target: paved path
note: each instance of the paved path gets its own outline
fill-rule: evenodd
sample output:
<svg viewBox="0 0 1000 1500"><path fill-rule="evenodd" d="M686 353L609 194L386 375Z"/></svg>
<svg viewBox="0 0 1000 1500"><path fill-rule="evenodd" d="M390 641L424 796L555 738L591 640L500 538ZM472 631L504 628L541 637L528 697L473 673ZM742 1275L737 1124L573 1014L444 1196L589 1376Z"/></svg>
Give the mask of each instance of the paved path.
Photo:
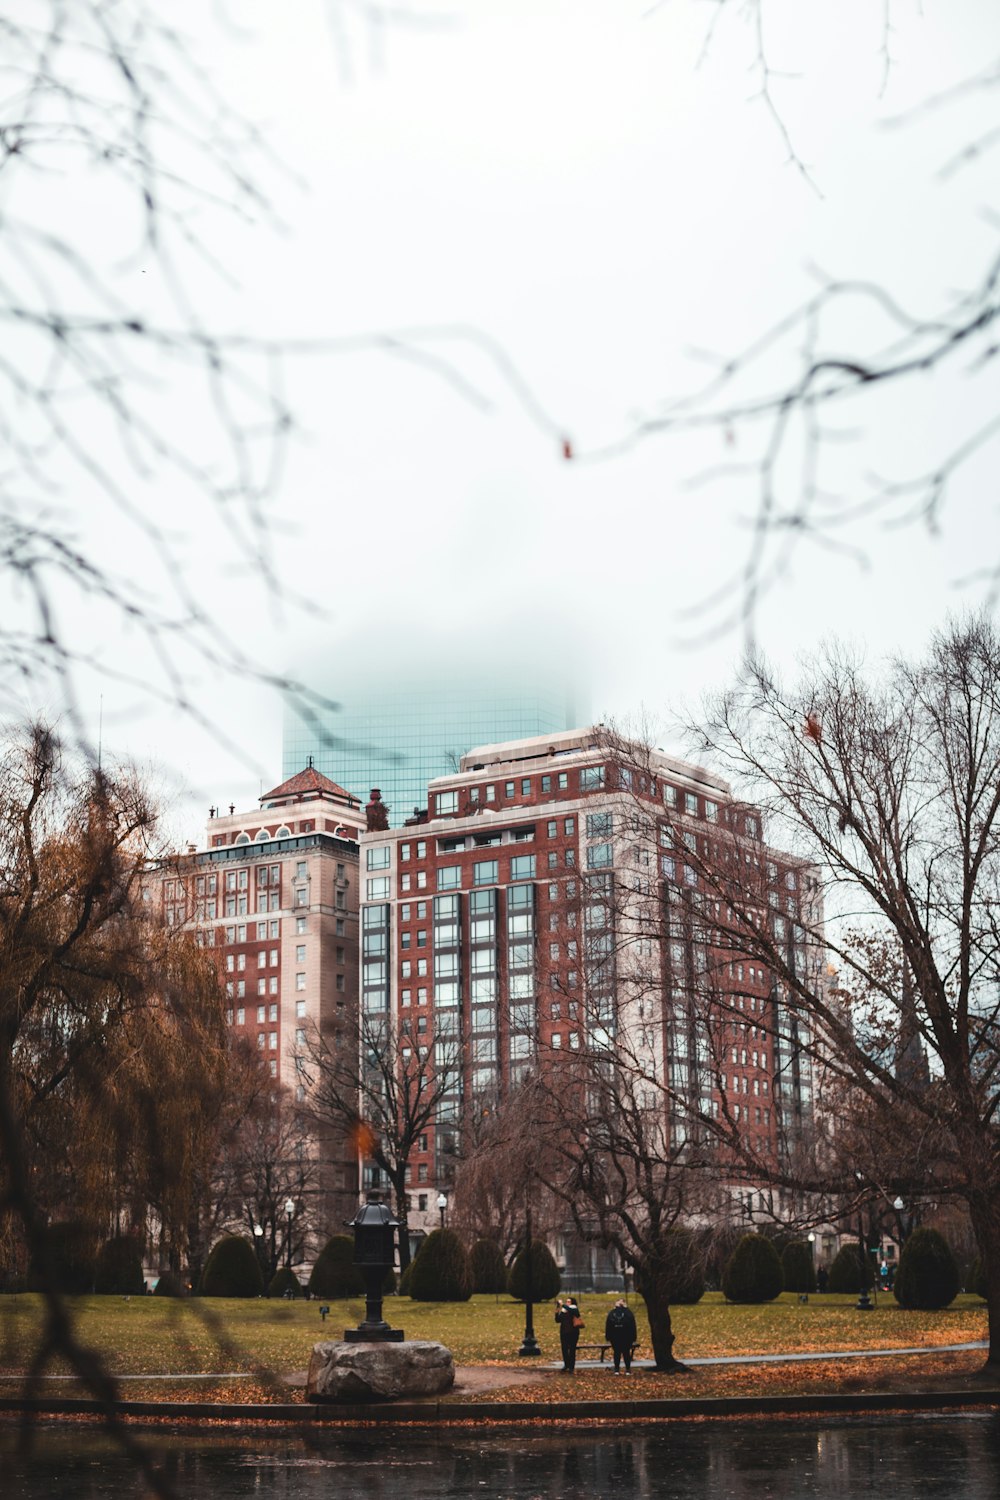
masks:
<svg viewBox="0 0 1000 1500"><path fill-rule="evenodd" d="M681 1357L683 1363L691 1367L705 1367L808 1362L969 1351L989 1348L987 1340L975 1342L875 1349L808 1352L760 1353L745 1355L713 1357ZM577 1360L577 1368L614 1368L610 1358L602 1364L600 1360ZM634 1359L633 1368L653 1369L653 1361ZM552 1368L561 1368L561 1363L554 1363Z"/></svg>
<svg viewBox="0 0 1000 1500"><path fill-rule="evenodd" d="M875 1349L857 1349L811 1352L758 1353L746 1355L707 1357L684 1357L682 1362L691 1367L709 1367L814 1362L982 1350L988 1348L988 1341ZM155 1374L123 1374L115 1377L122 1382L250 1380L260 1378L255 1372L236 1372L190 1373L178 1372ZM614 1370L611 1358L602 1364L599 1360L577 1360L577 1368ZM561 1361L541 1366L520 1367L524 1377L531 1378L531 1372L543 1369L561 1369ZM304 1384L304 1376L297 1372L278 1378L290 1385ZM76 1382L79 1377L72 1375L43 1376L45 1382ZM653 1361L635 1359L632 1366L637 1369L653 1369ZM24 1375L0 1375L0 1382L24 1382ZM458 1367L459 1383L463 1376L481 1367ZM499 1376L508 1377L511 1372L508 1367L492 1366Z"/></svg>

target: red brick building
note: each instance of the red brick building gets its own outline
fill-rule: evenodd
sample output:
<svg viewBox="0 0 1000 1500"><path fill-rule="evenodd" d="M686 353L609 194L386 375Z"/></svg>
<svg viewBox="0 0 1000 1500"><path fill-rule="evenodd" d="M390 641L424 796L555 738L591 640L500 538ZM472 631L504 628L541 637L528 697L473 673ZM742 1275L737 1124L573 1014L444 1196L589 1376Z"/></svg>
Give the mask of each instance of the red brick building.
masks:
<svg viewBox="0 0 1000 1500"><path fill-rule="evenodd" d="M362 836L361 1004L369 1015L415 1019L414 1032L461 1038L463 1068L411 1162L412 1227L429 1229L437 1222L436 1195L449 1187L451 1150L465 1109L496 1097L546 1053L586 1047L603 1025L628 1026L632 1045L644 1048L650 1076L703 1112L724 1108L763 1154L779 1150L780 1131L801 1130L812 1109L811 1076L800 1048L783 1058L769 1010L781 1001L770 973L713 940L711 896L692 897L706 863L723 843L754 864L778 939L791 943L803 898L815 902L812 877L802 862L765 848L757 812L734 802L726 783L704 770L644 748L621 746L601 729L587 729L474 749L462 758L458 772L431 782L426 820ZM725 993L727 1021L709 1037L701 1023L708 993Z"/></svg>

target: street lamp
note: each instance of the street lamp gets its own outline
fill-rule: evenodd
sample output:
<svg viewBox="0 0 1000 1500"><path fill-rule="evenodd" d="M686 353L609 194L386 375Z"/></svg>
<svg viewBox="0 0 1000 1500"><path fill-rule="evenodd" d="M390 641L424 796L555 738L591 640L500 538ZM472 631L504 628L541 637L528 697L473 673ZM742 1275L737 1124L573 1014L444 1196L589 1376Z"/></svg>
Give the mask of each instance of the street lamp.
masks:
<svg viewBox="0 0 1000 1500"><path fill-rule="evenodd" d="M445 1218L448 1205L448 1197L442 1190L437 1197L437 1205L440 1215L440 1226L442 1230L445 1228Z"/></svg>
<svg viewBox="0 0 1000 1500"><path fill-rule="evenodd" d="M868 1295L867 1284L867 1273L868 1253L863 1221L863 1204L859 1198L858 1211L858 1240L860 1264L861 1283L860 1294L856 1306L856 1310L870 1311L874 1309L874 1304ZM860 1190L863 1185L863 1178L861 1173L856 1170L855 1175Z"/></svg>
<svg viewBox="0 0 1000 1500"><path fill-rule="evenodd" d="M533 1291L532 1219L530 1201L526 1205L525 1294L525 1326L522 1344L518 1352L519 1356L532 1357L539 1356L541 1352L535 1336L533 1322Z"/></svg>
<svg viewBox="0 0 1000 1500"><path fill-rule="evenodd" d="M292 1266L292 1225L295 1213L295 1202L291 1198L287 1198L284 1205L284 1209L287 1220L286 1261L288 1271L291 1272Z"/></svg>

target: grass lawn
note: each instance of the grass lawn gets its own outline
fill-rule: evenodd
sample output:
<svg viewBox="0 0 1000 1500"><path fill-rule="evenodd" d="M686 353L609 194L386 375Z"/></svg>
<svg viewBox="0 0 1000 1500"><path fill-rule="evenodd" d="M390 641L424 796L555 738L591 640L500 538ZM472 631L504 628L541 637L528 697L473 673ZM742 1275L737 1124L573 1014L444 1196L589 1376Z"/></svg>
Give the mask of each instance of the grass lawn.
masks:
<svg viewBox="0 0 1000 1500"><path fill-rule="evenodd" d="M334 1302L324 1325L317 1303L207 1299L181 1303L157 1298L88 1297L72 1300L81 1339L104 1354L113 1372L126 1375L177 1375L177 1382L128 1383L122 1390L127 1397L254 1400L295 1399L280 1378L306 1368L312 1344L322 1338L337 1339L363 1316L362 1300ZM791 1293L763 1306L731 1306L717 1293L708 1293L697 1306L677 1308L674 1315L678 1357L925 1346L966 1342L986 1337L986 1309L980 1299L961 1295L949 1309L934 1313L903 1312L890 1297L881 1297L876 1312L856 1312L854 1298L814 1295L804 1305ZM524 1322L524 1307L505 1297L476 1296L467 1304L432 1304L387 1298L384 1315L410 1337L439 1339L451 1349L458 1364L527 1365L516 1357ZM846 1364L696 1372L684 1378L640 1375L642 1396L720 1394L759 1390L808 1390L819 1380L829 1388L836 1371L847 1382L857 1378L859 1366ZM24 1374L38 1339L42 1299L24 1295L0 1298L0 1374ZM603 1371L579 1372L574 1381L545 1372L544 1399L622 1397L627 1384ZM584 1340L602 1340L605 1316L614 1296L583 1296ZM535 1308L536 1332L543 1351L542 1367L558 1357L558 1338L550 1303ZM936 1370L961 1372L983 1363L980 1354L932 1357ZM190 1382L182 1377L197 1374L227 1374L253 1373L253 1381ZM880 1359L869 1362L871 1380L882 1381L905 1361ZM642 1348L639 1357L650 1352L644 1305L633 1297ZM539 1386L520 1387L521 1399L539 1399ZM929 1360L909 1360L917 1379ZM71 1395L73 1389L62 1382L48 1391ZM2 1381L0 1392L16 1393L16 1382Z"/></svg>

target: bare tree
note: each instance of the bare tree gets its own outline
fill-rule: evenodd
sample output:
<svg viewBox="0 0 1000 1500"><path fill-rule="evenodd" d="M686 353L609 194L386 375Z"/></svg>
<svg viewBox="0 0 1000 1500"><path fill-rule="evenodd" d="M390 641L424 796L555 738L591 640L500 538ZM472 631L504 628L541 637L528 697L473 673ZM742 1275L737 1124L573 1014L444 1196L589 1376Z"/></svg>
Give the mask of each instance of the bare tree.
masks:
<svg viewBox="0 0 1000 1500"><path fill-rule="evenodd" d="M303 1073L313 1114L319 1126L350 1132L360 1159L372 1163L389 1181L399 1228L400 1270L409 1266L408 1202L410 1158L431 1126L435 1129L438 1151L450 1164L454 1157L458 1120L448 1113L461 1071L460 1044L446 1017L438 1015L434 1030L420 1030L421 1019L406 1017L392 1023L381 1013L362 1012L359 1038L343 1035L333 1040L321 1030L314 1030L307 1045Z"/></svg>
<svg viewBox="0 0 1000 1500"><path fill-rule="evenodd" d="M696 856L698 884L717 912L724 942L765 966L775 985L767 1021L778 1089L783 1069L818 1068L853 1156L807 1171L802 1156L785 1177L789 1186L851 1189L856 1196L916 1194L965 1203L988 1277L990 1321L989 1369L1000 1361L1000 1159L997 1128L1000 996L996 910L1000 896L1000 640L988 620L975 617L938 633L920 661L894 660L877 675L835 647L821 655L794 689L783 688L761 662L750 668L742 685L713 704L699 735L704 753L713 755L806 859L785 869L790 888L811 868L835 920L821 922L812 891L795 900L791 913L763 886L758 872L774 854L761 840L749 862ZM748 1169L770 1175L752 1142L723 1122L728 1140Z"/></svg>
<svg viewBox="0 0 1000 1500"><path fill-rule="evenodd" d="M225 1205L231 1222L244 1228L253 1238L266 1286L283 1264L301 1264L316 1236L320 1178L320 1167L311 1137L311 1123L286 1089L277 1093L263 1092L254 1109L245 1115L229 1142L222 1162ZM288 1215L287 1204L293 1204L293 1213Z"/></svg>

